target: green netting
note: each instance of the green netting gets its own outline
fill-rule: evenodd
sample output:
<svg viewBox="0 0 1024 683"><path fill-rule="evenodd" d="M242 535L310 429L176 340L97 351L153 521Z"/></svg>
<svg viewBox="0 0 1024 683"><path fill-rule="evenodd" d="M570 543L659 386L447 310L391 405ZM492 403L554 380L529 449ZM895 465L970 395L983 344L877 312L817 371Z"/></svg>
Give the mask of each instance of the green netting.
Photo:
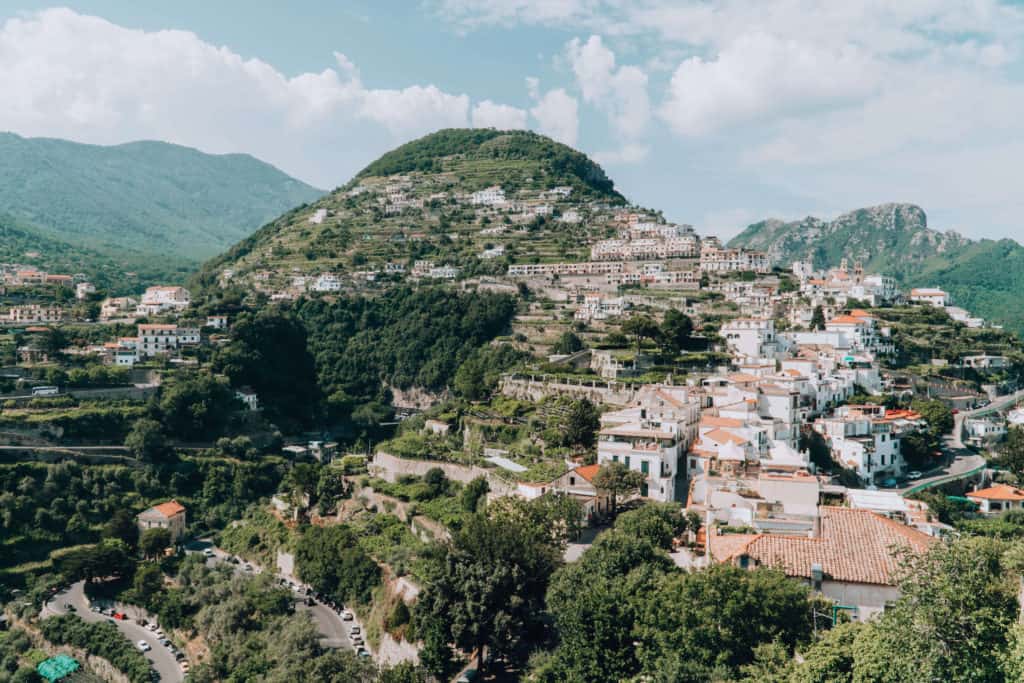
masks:
<svg viewBox="0 0 1024 683"><path fill-rule="evenodd" d="M40 663L37 667L37 672L43 677L52 683L61 679L78 670L79 666L78 661L67 655L62 654L46 660Z"/></svg>

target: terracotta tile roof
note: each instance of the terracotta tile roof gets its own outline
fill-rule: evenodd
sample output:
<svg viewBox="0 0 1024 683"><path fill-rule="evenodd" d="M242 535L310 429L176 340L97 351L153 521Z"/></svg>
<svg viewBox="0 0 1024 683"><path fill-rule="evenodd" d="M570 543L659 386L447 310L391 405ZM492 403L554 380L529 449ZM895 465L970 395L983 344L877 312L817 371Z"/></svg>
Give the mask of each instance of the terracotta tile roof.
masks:
<svg viewBox="0 0 1024 683"><path fill-rule="evenodd" d="M744 554L750 543L760 537L760 534L718 534L713 531L706 538L707 551L715 562L726 562L739 555Z"/></svg>
<svg viewBox="0 0 1024 683"><path fill-rule="evenodd" d="M575 469L575 473L588 482L592 483L595 476L600 468L596 463L592 465L580 466Z"/></svg>
<svg viewBox="0 0 1024 683"><path fill-rule="evenodd" d="M864 322L864 318L857 317L850 315L840 315L827 322L830 324L836 324L845 325L860 324Z"/></svg>
<svg viewBox="0 0 1024 683"><path fill-rule="evenodd" d="M168 518L185 511L185 508L175 500L173 500L154 506L151 510L158 512Z"/></svg>
<svg viewBox="0 0 1024 683"><path fill-rule="evenodd" d="M996 484L991 487L965 494L969 498L974 498L991 500L1012 501L1024 501L1024 490L1004 484Z"/></svg>
<svg viewBox="0 0 1024 683"><path fill-rule="evenodd" d="M761 377L746 373L735 373L727 376L727 379L735 383L748 383L760 381Z"/></svg>
<svg viewBox="0 0 1024 683"><path fill-rule="evenodd" d="M728 443L734 443L740 445L748 443L748 440L725 430L719 428L702 435L717 443L723 444Z"/></svg>
<svg viewBox="0 0 1024 683"><path fill-rule="evenodd" d="M862 309L852 309L849 314L851 317L864 318L875 318L871 314L866 311Z"/></svg>
<svg viewBox="0 0 1024 683"><path fill-rule="evenodd" d="M897 566L894 549L907 548L916 553L923 553L938 540L915 529L896 522L868 510L824 506L819 509L821 517L821 532L818 538L772 535L759 535L740 549L761 565L782 569L788 576L810 578L811 564L821 564L826 579L845 582L884 585L894 585Z"/></svg>
<svg viewBox="0 0 1024 683"><path fill-rule="evenodd" d="M700 426L734 428L740 428L744 426L744 422L741 420L733 418L706 415L701 417Z"/></svg>

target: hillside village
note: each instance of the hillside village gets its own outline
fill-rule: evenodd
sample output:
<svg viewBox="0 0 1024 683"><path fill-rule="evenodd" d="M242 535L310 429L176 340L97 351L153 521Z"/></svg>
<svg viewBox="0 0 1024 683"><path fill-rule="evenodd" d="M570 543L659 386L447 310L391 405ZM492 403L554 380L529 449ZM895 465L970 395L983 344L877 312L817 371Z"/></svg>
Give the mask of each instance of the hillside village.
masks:
<svg viewBox="0 0 1024 683"><path fill-rule="evenodd" d="M673 522L663 546L665 570L692 577L712 568L776 570L800 588L832 625L877 621L902 596L906 558L924 558L945 542L988 524L1019 525L1004 514L1022 507L1020 472L992 467L1020 415L1022 352L1016 336L972 313L939 287L901 288L893 274L867 271L853 255L830 268L805 259L778 265L763 251L729 246L569 174L542 175L534 163L484 160L467 154L434 159L428 169L364 175L318 201L298 207L210 264L188 285L153 285L133 296L109 296L80 275L52 274L18 264L2 264L3 369L0 421L12 481L28 478L22 498L5 501L11 520L29 515L32 481L66 457L79 469L152 465L155 480L118 484L132 502L129 527L170 532L158 553L179 551L234 572L258 574L313 610L322 641L334 627L346 634L345 647L384 666L433 662L429 633L411 633L409 612L431 595L430 548L458 542L484 504L517 520L551 514L561 572L577 569L628 521L663 514ZM73 534L71 521L54 522L46 537L12 533L1 578L60 612L47 584L67 566L59 547L95 541L98 517ZM213 667L209 637L182 620L169 651L179 661ZM348 590L346 575L326 572L310 558L336 540L369 583ZM463 668L483 657L483 648L444 644ZM513 671L514 652L488 642ZM480 323L463 320L473 305L488 313ZM567 501L567 511L541 507L550 501Z"/></svg>

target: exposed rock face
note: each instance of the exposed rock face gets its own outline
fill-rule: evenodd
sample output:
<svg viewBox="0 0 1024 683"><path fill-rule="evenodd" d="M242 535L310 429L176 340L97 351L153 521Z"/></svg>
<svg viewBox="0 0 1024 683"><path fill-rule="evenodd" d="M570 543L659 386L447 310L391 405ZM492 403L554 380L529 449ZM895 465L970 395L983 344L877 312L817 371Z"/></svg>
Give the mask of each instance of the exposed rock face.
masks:
<svg viewBox="0 0 1024 683"><path fill-rule="evenodd" d="M846 213L830 221L812 217L792 222L769 219L752 225L729 243L734 246L741 246L766 251L776 265L786 265L795 260L811 257L818 267L835 266L843 258L862 262L875 270L898 270L884 267L908 261L920 261L961 248L971 242L955 232L940 232L928 228L926 213L917 205L890 203Z"/></svg>

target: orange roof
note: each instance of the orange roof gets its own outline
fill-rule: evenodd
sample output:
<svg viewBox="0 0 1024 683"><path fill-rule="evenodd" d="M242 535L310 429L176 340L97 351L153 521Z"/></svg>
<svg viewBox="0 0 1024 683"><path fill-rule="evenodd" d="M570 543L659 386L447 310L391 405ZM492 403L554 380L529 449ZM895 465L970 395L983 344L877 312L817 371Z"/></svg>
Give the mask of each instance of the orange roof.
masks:
<svg viewBox="0 0 1024 683"><path fill-rule="evenodd" d="M739 445L748 443L748 440L723 429L715 429L703 435L706 437L717 443L723 444L726 443L733 443Z"/></svg>
<svg viewBox="0 0 1024 683"><path fill-rule="evenodd" d="M1004 484L996 484L991 487L977 491L967 493L965 497L991 500L1010 501L1024 501L1024 490Z"/></svg>
<svg viewBox="0 0 1024 683"><path fill-rule="evenodd" d="M862 309L854 309L850 311L850 316L854 317L869 318L874 318L871 314L866 311Z"/></svg>
<svg viewBox="0 0 1024 683"><path fill-rule="evenodd" d="M744 426L743 421L738 419L709 415L701 416L700 426L735 428L739 428Z"/></svg>
<svg viewBox="0 0 1024 683"><path fill-rule="evenodd" d="M735 373L727 376L727 379L735 383L748 383L760 381L761 377L746 373Z"/></svg>
<svg viewBox="0 0 1024 683"><path fill-rule="evenodd" d="M596 464L577 467L574 471L585 480L592 483L594 477L600 468L600 466Z"/></svg>
<svg viewBox="0 0 1024 683"><path fill-rule="evenodd" d="M840 315L830 320L828 324L860 324L864 322L862 318L849 315Z"/></svg>
<svg viewBox="0 0 1024 683"><path fill-rule="evenodd" d="M166 517L169 518L181 513L185 512L185 508L175 500L172 500L155 506L151 509L160 513Z"/></svg>
<svg viewBox="0 0 1024 683"><path fill-rule="evenodd" d="M139 324L138 327L139 330L172 330L177 329L177 324Z"/></svg>
<svg viewBox="0 0 1024 683"><path fill-rule="evenodd" d="M769 535L748 536L745 543L741 541L729 541L719 550L714 549L722 537L709 536L708 543L712 557L723 555L728 559L743 554L748 555L760 565L779 568L789 576L809 578L812 564L820 564L826 578L836 581L882 585L894 585L898 563L893 550L905 548L919 554L928 550L937 540L913 528L891 520L868 510L824 506L818 509L821 517L821 534L817 537Z"/></svg>

